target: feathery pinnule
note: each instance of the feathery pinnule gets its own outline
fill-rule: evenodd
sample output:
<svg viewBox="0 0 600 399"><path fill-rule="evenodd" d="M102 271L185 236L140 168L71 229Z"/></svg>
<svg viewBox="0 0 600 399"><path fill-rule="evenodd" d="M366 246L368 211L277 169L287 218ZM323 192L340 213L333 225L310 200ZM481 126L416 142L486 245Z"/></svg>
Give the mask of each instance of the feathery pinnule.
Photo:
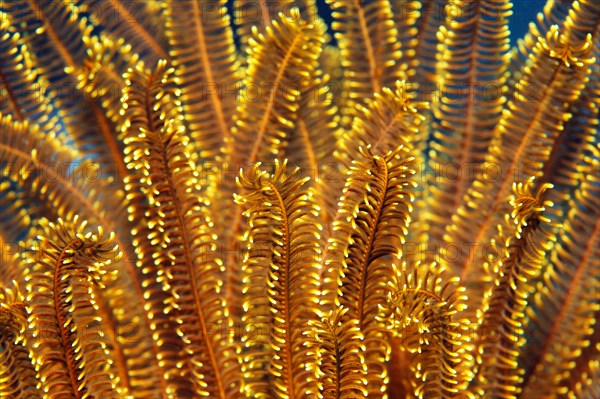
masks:
<svg viewBox="0 0 600 399"><path fill-rule="evenodd" d="M250 255L245 258L244 289L245 296L244 307L247 312L244 317L244 325L264 323L267 327L266 332L247 331L244 337L244 385L243 389L249 397L270 397L287 398L316 397L316 383L305 366L309 362L308 349L302 338L310 320L315 319L315 306L318 302L318 281L317 266L320 262L318 243L320 225L316 222L317 210L312 197L312 191L301 189L307 179L298 177L298 169L288 172L286 162L280 163L276 161L272 174L258 169L258 164L248 175L240 174L239 184L246 193L237 197L239 203L245 205L249 228L246 238ZM262 256L258 257L252 243L258 244Z"/></svg>
<svg viewBox="0 0 600 399"><path fill-rule="evenodd" d="M11 397L17 399L23 399L27 398L40 399L42 395L34 364L31 358L27 345L27 338L25 332L27 328L27 320L26 299L23 295L18 284L14 281L9 284L1 284L0 289L0 349L0 374L2 378L0 382L0 396L5 397ZM4 263L3 267L8 266Z"/></svg>
<svg viewBox="0 0 600 399"><path fill-rule="evenodd" d="M123 139L128 167L134 171L129 180L129 187L133 194L142 194L149 200L141 227L146 229L146 236L139 235L136 242L138 251L149 253L156 269L156 279L168 295L163 304L172 315L177 333L182 339L171 367L187 360L189 369L168 376L167 390L174 389L181 395L192 395L194 391L210 397L231 398L239 394L239 363L234 355L236 348L229 334L218 333L219 323L226 332L233 326L224 301L218 294L221 288L222 263L216 255L215 234L210 231L212 224L202 197L194 165L189 154L193 150L184 134L178 90L172 84L174 69L167 67L166 62L160 61L154 71L145 71L142 63L126 74L127 86L123 94L123 112L127 119L123 127ZM186 384L188 378L195 384L191 387ZM156 327L163 330L165 324ZM170 344L163 349L168 352Z"/></svg>

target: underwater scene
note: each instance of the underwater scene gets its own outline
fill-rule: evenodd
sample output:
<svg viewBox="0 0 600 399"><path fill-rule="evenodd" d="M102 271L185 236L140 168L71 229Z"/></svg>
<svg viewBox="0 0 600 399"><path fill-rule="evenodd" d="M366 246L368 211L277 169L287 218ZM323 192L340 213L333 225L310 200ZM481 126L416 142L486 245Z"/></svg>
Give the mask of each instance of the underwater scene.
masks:
<svg viewBox="0 0 600 399"><path fill-rule="evenodd" d="M600 0L0 0L0 397L15 399L317 399L373 398L378 399L600 399Z"/></svg>

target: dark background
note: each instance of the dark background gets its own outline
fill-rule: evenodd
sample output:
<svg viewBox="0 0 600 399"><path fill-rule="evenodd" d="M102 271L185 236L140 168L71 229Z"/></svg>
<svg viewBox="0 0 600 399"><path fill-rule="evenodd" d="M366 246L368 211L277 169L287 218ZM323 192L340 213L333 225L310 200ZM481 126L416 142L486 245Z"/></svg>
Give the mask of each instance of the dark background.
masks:
<svg viewBox="0 0 600 399"><path fill-rule="evenodd" d="M511 44L515 45L518 39L523 37L527 33L529 22L534 21L535 19L535 15L542 10L547 0L513 0L513 14L510 19L509 24L511 35ZM331 21L329 7L324 0L317 0L317 4L319 8L319 15L330 25ZM426 1L435 1L433 0L423 0ZM393 2L398 0L389 0Z"/></svg>

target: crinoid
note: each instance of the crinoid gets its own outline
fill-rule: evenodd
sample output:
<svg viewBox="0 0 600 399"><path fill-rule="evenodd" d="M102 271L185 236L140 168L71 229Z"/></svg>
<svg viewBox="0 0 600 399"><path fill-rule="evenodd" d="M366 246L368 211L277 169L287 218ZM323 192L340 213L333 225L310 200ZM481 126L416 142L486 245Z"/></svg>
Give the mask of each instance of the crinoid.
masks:
<svg viewBox="0 0 600 399"><path fill-rule="evenodd" d="M597 399L600 374L600 242L599 110L600 104L600 1L549 0L516 48L510 48L508 21L512 8L510 0L328 0L317 7L315 0L143 0L0 0L0 249L0 397L17 399L340 398Z"/></svg>

